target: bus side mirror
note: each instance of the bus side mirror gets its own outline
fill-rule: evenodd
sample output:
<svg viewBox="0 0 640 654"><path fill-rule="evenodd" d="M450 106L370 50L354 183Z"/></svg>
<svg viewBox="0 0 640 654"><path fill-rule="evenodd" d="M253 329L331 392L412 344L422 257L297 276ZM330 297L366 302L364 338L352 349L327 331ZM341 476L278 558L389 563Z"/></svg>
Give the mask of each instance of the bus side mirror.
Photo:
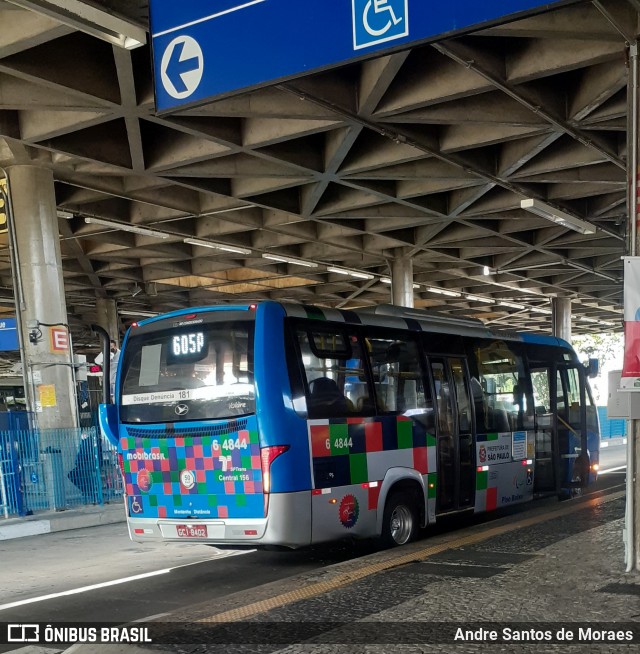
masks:
<svg viewBox="0 0 640 654"><path fill-rule="evenodd" d="M110 341L109 334L101 326L92 324L91 326L92 333L99 336L102 343L103 365L103 404L107 405L111 403L110 388L110 357Z"/></svg>
<svg viewBox="0 0 640 654"><path fill-rule="evenodd" d="M589 358L588 362L585 366L587 373L588 378L594 378L598 376L599 372L599 358Z"/></svg>
<svg viewBox="0 0 640 654"><path fill-rule="evenodd" d="M98 414L100 430L110 443L117 446L118 444L118 433L117 410L117 406L113 404L100 404Z"/></svg>

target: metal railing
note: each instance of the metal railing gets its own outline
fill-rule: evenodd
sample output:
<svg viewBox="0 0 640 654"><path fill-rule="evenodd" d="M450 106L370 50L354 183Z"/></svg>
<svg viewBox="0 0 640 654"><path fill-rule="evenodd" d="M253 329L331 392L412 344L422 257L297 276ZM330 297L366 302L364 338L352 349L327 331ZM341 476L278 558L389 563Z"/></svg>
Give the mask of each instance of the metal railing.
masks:
<svg viewBox="0 0 640 654"><path fill-rule="evenodd" d="M121 499L123 494L121 473L118 468L116 448L102 437L96 427L82 429L36 430L20 430L0 431L0 514L5 517L30 515L40 511L62 510L92 504L102 504Z"/></svg>

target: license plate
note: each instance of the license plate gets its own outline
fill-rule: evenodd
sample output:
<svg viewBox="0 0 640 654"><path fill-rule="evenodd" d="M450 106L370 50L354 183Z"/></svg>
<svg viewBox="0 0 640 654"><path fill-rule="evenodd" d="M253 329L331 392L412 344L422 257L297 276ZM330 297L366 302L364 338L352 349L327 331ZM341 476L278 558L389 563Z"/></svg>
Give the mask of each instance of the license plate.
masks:
<svg viewBox="0 0 640 654"><path fill-rule="evenodd" d="M185 538L206 538L208 534L207 533L207 525L176 525L177 533L178 537Z"/></svg>

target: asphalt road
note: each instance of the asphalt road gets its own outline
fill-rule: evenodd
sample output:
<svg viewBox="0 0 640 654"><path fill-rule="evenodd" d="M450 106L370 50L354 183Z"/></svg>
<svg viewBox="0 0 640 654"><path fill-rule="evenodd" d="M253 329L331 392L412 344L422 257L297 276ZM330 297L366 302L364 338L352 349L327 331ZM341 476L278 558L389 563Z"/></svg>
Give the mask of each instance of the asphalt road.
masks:
<svg viewBox="0 0 640 654"><path fill-rule="evenodd" d="M0 542L0 556L2 563L2 583L0 587L0 622L128 622L162 614L196 603L214 601L217 609L223 609L225 596L375 551L375 545L368 542L346 543L297 551L279 552L252 551L239 553L219 551L209 546L190 544L137 544L129 541L126 526L122 523ZM603 474L593 490L610 488L624 483L624 470L616 469L624 463L624 446L602 450L601 469L614 471ZM472 518L473 523L488 521L495 515L516 514L527 511L531 503ZM439 525L437 531L459 528L470 523L457 520ZM557 507L556 499L549 498L541 501ZM0 652L10 651L12 647L0 647Z"/></svg>
<svg viewBox="0 0 640 654"><path fill-rule="evenodd" d="M622 439L617 439L615 446L609 446L608 441L603 441L600 452L600 460L601 470L605 471L605 474L613 474L615 473L624 476L625 472L624 468L626 465L626 445L621 444L618 442Z"/></svg>

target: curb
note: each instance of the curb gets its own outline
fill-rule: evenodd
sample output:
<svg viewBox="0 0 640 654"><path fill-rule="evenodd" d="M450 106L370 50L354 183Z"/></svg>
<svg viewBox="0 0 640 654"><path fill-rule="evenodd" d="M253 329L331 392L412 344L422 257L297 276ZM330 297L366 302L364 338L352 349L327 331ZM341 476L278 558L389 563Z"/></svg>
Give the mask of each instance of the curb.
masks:
<svg viewBox="0 0 640 654"><path fill-rule="evenodd" d="M140 645L124 644L75 644L64 650L61 654L73 654L80 651L84 654L157 654L162 650L146 647Z"/></svg>
<svg viewBox="0 0 640 654"><path fill-rule="evenodd" d="M0 522L0 541L88 527L124 522L126 518L123 504L119 502L115 504L76 510L51 513L25 518L10 519L5 522Z"/></svg>

